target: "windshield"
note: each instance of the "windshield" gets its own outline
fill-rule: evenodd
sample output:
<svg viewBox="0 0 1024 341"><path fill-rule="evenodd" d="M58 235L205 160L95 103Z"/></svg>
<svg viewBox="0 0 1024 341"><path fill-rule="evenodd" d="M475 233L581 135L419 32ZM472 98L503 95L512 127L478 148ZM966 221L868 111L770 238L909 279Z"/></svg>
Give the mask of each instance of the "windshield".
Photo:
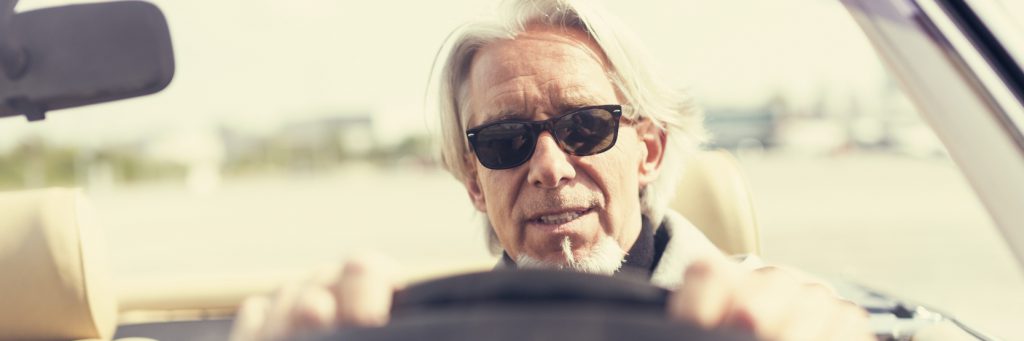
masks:
<svg viewBox="0 0 1024 341"><path fill-rule="evenodd" d="M142 98L56 112L40 123L16 118L0 120L0 190L67 186L84 187L102 216L114 278L120 287L155 278L193 279L270 274L285 276L336 263L351 254L370 250L391 255L412 274L428 274L493 264L495 257L486 248L482 214L475 211L463 186L440 167L431 137L439 131L425 97L433 60L448 33L463 22L491 11L491 4L479 1L409 2L400 5L384 2L295 1L231 1L206 2L154 1L169 19L178 71L166 91ZM761 229L762 256L770 263L788 264L813 273L844 278L942 310L1000 338L1024 337L1016 325L1024 315L1024 279L985 211L938 141L879 61L853 20L838 2L811 0L760 2L730 0L609 3L609 10L634 29L671 81L686 87L707 112L707 126L715 137L707 148L728 149L738 158L750 184ZM19 11L62 4L68 1L20 1Z"/></svg>

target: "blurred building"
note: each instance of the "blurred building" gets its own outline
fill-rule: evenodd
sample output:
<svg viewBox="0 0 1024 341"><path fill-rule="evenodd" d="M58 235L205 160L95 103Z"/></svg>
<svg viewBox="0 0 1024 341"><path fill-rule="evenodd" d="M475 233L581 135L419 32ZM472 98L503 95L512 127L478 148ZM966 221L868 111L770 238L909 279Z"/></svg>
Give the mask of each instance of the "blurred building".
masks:
<svg viewBox="0 0 1024 341"><path fill-rule="evenodd" d="M775 146L776 142L777 126L776 119L777 115L775 111L766 107L757 107L755 108L711 108L706 111L705 125L711 136L710 146L714 148L733 149L750 147L771 148Z"/></svg>

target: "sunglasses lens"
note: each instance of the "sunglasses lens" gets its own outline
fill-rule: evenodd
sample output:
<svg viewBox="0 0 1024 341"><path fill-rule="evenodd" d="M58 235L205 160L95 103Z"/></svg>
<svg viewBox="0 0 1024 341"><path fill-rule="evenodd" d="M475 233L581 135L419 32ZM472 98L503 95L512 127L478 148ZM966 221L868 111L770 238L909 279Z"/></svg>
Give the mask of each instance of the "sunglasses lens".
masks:
<svg viewBox="0 0 1024 341"><path fill-rule="evenodd" d="M591 155L603 152L610 148L614 143L617 136L619 118L606 109L594 108L575 112L561 118L553 124L553 130L562 148L568 153L579 156Z"/></svg>
<svg viewBox="0 0 1024 341"><path fill-rule="evenodd" d="M493 169L505 169L517 166L526 161L532 154L536 140L532 135L528 124L511 122L497 124L486 127L476 133L474 145L474 150L479 160L485 167Z"/></svg>
<svg viewBox="0 0 1024 341"><path fill-rule="evenodd" d="M616 106L600 106L581 109L548 121L524 122L503 122L472 129L466 132L480 163L489 169L506 169L516 167L526 162L532 155L537 142L537 135L542 125L547 127L562 150L572 155L583 156L601 153L609 149L615 144L619 126L620 108Z"/></svg>

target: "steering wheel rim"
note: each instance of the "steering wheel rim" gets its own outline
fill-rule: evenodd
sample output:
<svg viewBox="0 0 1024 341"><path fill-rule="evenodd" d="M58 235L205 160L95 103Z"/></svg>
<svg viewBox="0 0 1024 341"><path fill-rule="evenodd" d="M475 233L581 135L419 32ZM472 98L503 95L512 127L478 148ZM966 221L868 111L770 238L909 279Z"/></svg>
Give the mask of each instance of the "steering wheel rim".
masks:
<svg viewBox="0 0 1024 341"><path fill-rule="evenodd" d="M309 340L381 341L417 339L442 340L553 340L569 341L584 340L729 340L746 341L753 340L750 336L730 331L708 331L689 325L669 321L665 314L665 307L670 291L652 285L643 280L561 271L531 270L501 270L454 276L416 284L395 294L391 321L387 326L376 328L351 328L315 336Z"/></svg>

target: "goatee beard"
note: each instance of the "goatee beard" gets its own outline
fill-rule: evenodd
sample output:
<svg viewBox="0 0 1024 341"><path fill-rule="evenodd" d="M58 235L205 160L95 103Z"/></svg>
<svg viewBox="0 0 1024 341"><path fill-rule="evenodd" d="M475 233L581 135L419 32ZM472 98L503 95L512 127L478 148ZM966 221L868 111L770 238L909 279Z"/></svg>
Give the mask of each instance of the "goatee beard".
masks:
<svg viewBox="0 0 1024 341"><path fill-rule="evenodd" d="M610 275L618 271L622 266L627 254L611 236L605 236L592 248L585 253L578 256L573 252L571 238L567 235L561 242L561 252L564 260L555 262L542 260L525 254L520 254L516 260L517 267L524 269L543 269L566 270L588 273Z"/></svg>

